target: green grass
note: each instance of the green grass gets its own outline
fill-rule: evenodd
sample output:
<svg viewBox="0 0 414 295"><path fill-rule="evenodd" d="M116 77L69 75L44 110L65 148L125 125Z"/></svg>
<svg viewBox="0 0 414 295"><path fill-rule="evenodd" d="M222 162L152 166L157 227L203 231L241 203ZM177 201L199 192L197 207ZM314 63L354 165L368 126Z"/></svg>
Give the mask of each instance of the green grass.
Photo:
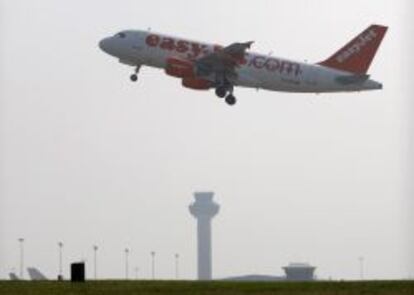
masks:
<svg viewBox="0 0 414 295"><path fill-rule="evenodd" d="M414 281L385 281L363 282L313 282L305 283L283 282L260 283L246 282L190 282L156 281L102 281L81 283L59 282L0 281L0 295L72 295L76 294L95 295L107 295L111 294L128 295L138 294L143 295L148 294L163 295L161 294L176 295L198 294L207 295L213 294L234 295L245 295L266 294L288 295L292 294L305 295L329 295L333 294L338 295L393 295L397 294L408 295L414 295Z"/></svg>

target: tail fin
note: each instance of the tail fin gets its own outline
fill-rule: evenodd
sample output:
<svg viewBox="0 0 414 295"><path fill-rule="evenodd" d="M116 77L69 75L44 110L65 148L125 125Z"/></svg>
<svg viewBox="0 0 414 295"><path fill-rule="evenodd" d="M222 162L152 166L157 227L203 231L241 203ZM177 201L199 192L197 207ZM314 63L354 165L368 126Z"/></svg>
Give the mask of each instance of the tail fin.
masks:
<svg viewBox="0 0 414 295"><path fill-rule="evenodd" d="M19 280L21 279L13 272L10 272L9 275L10 280L14 281Z"/></svg>
<svg viewBox="0 0 414 295"><path fill-rule="evenodd" d="M379 25L372 25L364 31L350 42L325 61L319 63L320 65L332 68L357 74L366 74L375 55L387 30L387 27Z"/></svg>
<svg viewBox="0 0 414 295"><path fill-rule="evenodd" d="M47 277L42 274L37 268L29 267L27 270L32 281L40 280L47 280Z"/></svg>

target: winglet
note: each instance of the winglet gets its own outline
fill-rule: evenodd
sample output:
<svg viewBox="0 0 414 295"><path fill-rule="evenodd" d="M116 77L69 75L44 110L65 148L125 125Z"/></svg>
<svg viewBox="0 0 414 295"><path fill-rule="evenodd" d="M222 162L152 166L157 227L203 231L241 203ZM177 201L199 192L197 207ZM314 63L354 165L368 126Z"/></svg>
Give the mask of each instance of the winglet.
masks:
<svg viewBox="0 0 414 295"><path fill-rule="evenodd" d="M364 31L325 61L318 63L320 65L356 74L366 74L377 51L385 35L388 28L381 25L372 25Z"/></svg>
<svg viewBox="0 0 414 295"><path fill-rule="evenodd" d="M255 42L256 41L249 41L243 44L247 47L246 48L250 49L251 47Z"/></svg>
<svg viewBox="0 0 414 295"><path fill-rule="evenodd" d="M251 48L251 47L254 42L255 41L248 41L250 42L240 43L234 43L222 49L223 52L228 55L236 59L240 59L244 57L246 50Z"/></svg>

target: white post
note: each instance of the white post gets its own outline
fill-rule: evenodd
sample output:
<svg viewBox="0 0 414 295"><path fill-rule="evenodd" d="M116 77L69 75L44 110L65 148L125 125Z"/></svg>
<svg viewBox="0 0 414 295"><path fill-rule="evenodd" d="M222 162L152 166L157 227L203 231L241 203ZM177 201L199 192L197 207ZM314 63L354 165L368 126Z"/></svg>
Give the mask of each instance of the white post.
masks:
<svg viewBox="0 0 414 295"><path fill-rule="evenodd" d="M24 245L24 238L19 238L18 241L19 241L20 249L20 279L23 279L24 277Z"/></svg>
<svg viewBox="0 0 414 295"><path fill-rule="evenodd" d="M179 255L177 252L175 255L175 277L177 281L179 278Z"/></svg>
<svg viewBox="0 0 414 295"><path fill-rule="evenodd" d="M128 261L129 251L130 251L127 247L125 250L125 277L127 281L129 277L129 265Z"/></svg>
<svg viewBox="0 0 414 295"><path fill-rule="evenodd" d="M98 246L96 245L93 246L94 254L94 279L97 280L97 254Z"/></svg>
<svg viewBox="0 0 414 295"><path fill-rule="evenodd" d="M151 252L152 262L152 278L154 281L155 277L155 258L156 252L154 251Z"/></svg>
<svg viewBox="0 0 414 295"><path fill-rule="evenodd" d="M63 261L62 254L63 250L63 246L64 246L63 242L58 242L59 252L59 277L61 278L63 274L63 265L62 267Z"/></svg>
<svg viewBox="0 0 414 295"><path fill-rule="evenodd" d="M364 280L364 257L360 256L362 257L359 257L360 275L360 280Z"/></svg>

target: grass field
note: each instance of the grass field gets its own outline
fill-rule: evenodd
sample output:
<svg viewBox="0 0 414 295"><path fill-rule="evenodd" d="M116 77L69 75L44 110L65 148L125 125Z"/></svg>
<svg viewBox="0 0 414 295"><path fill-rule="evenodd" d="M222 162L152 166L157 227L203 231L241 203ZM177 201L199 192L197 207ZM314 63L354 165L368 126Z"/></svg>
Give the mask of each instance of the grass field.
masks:
<svg viewBox="0 0 414 295"><path fill-rule="evenodd" d="M76 294L95 295L104 295L115 294L119 295L146 294L162 295L165 294L180 295L201 294L205 295L212 294L237 295L249 294L267 294L290 295L294 294L303 295L307 294L318 295L357 295L361 294L366 295L374 294L383 295L393 295L397 294L410 295L414 295L414 281L396 281L354 282L313 282L305 283L283 282L274 282L270 283L264 282L257 283L247 282L183 282L161 281L104 281L80 283L75 284L68 282L44 282L0 281L0 295L72 295Z"/></svg>

